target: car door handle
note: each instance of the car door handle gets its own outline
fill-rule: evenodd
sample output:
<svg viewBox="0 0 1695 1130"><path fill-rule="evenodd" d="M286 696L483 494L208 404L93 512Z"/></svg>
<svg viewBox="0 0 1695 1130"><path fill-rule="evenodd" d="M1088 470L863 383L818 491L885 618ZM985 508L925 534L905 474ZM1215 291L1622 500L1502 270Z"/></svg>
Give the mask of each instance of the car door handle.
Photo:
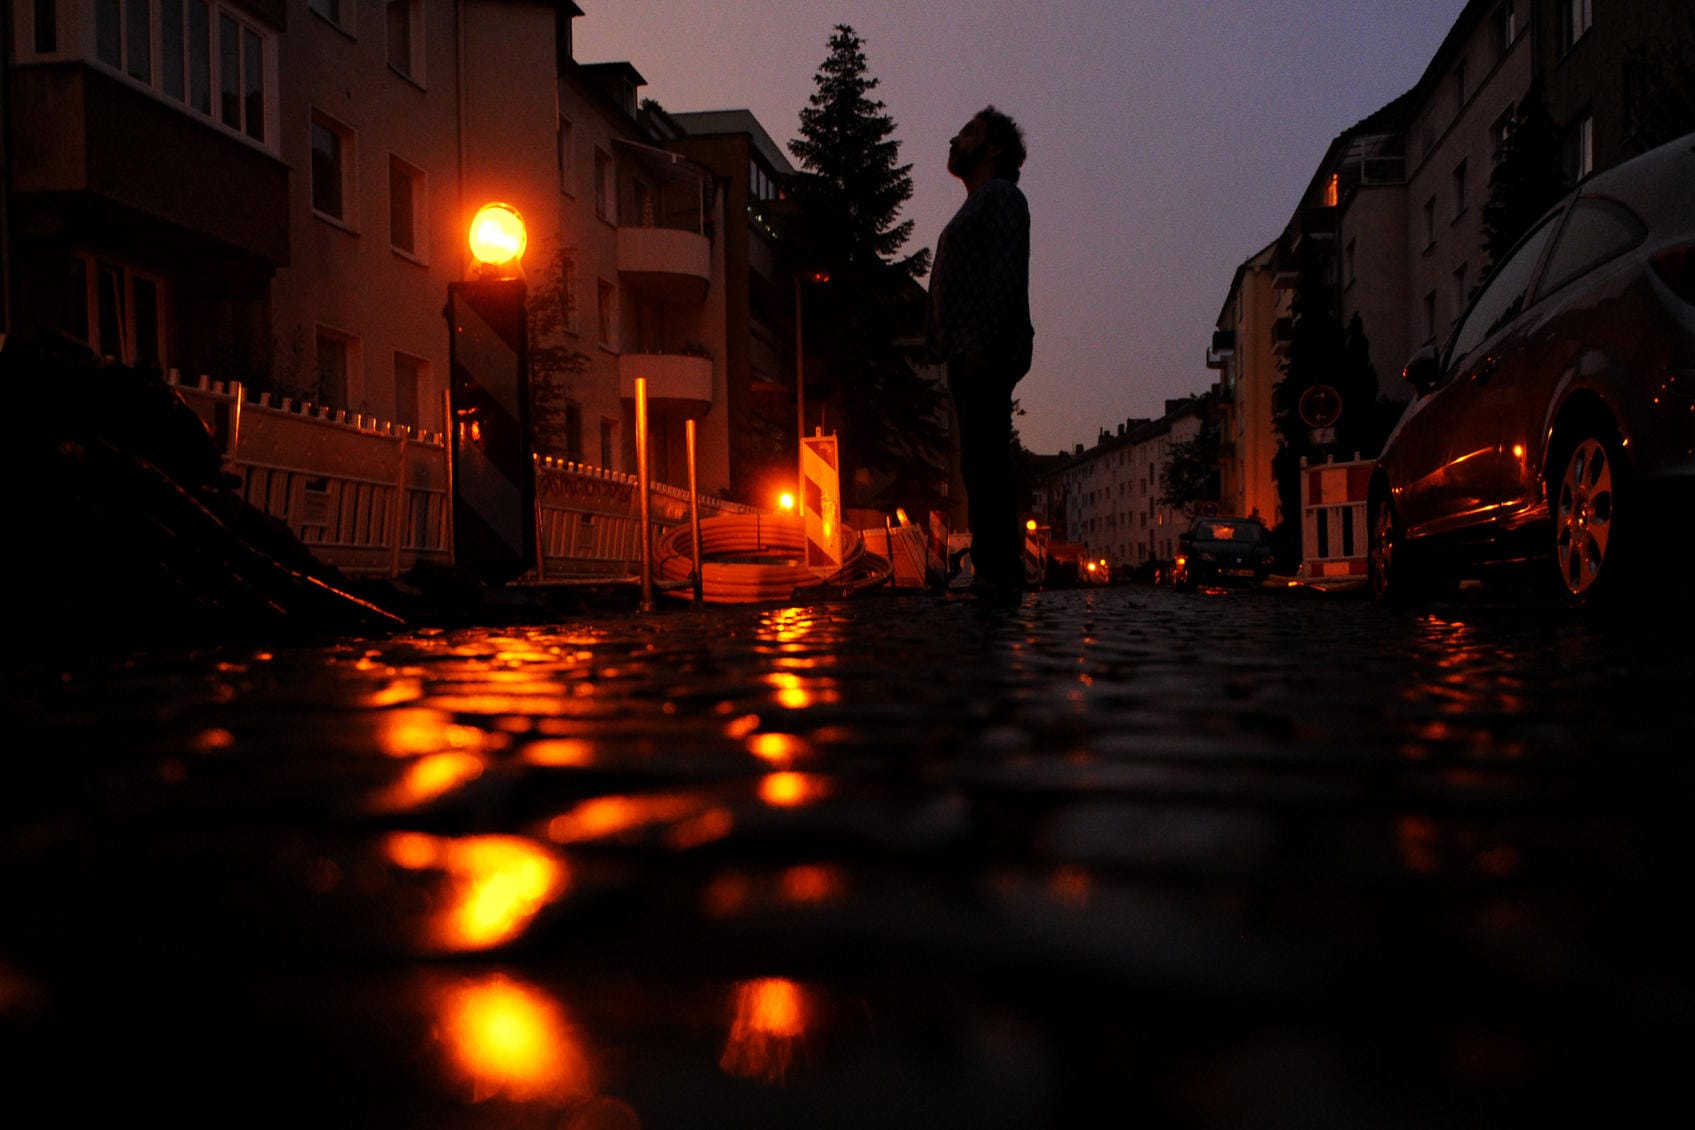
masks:
<svg viewBox="0 0 1695 1130"><path fill-rule="evenodd" d="M1495 374L1499 367L1499 358L1491 354L1482 360L1473 370L1470 377L1471 382L1478 385L1486 384Z"/></svg>

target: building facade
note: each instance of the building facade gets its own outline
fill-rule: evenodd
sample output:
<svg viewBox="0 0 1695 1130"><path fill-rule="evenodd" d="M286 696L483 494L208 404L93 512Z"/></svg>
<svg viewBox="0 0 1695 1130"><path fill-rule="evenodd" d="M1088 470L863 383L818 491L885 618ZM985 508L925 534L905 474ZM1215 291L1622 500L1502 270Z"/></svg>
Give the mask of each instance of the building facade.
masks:
<svg viewBox="0 0 1695 1130"><path fill-rule="evenodd" d="M557 305L544 342L571 359L552 393L561 423L554 454L619 471L634 469L634 382L648 382L652 468L658 480L683 484L685 420L697 421L700 489L719 494L731 488L722 199L710 170L660 147L637 113L642 76L628 63L581 64L572 55L572 25L584 12L569 0L40 0L9 6L6 69L8 212L5 218L11 328L134 365L243 381L249 388L430 431L439 430L450 362L443 309L449 284L468 277L467 224L477 206L497 199L517 207L530 229L524 272L532 294Z"/></svg>
<svg viewBox="0 0 1695 1130"><path fill-rule="evenodd" d="M1155 420L1129 419L1118 425L1115 432L1101 432L1094 447L1077 446L1071 458L1045 476L1042 493L1050 507L1046 519L1056 541L1082 543L1086 560L1106 560L1110 572L1120 576L1149 563L1171 561L1190 514L1161 502L1161 479L1175 445L1194 440L1203 426L1204 402L1198 399L1167 401L1165 415Z"/></svg>

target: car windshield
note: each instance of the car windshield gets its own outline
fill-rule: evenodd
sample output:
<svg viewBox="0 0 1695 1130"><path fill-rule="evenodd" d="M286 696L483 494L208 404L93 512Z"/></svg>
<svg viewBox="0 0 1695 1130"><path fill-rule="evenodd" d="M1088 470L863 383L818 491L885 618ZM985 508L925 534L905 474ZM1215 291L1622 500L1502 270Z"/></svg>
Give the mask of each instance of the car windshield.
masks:
<svg viewBox="0 0 1695 1130"><path fill-rule="evenodd" d="M1254 522L1242 521L1211 520L1197 523L1192 532L1192 536L1197 540L1254 542L1259 540L1259 528Z"/></svg>

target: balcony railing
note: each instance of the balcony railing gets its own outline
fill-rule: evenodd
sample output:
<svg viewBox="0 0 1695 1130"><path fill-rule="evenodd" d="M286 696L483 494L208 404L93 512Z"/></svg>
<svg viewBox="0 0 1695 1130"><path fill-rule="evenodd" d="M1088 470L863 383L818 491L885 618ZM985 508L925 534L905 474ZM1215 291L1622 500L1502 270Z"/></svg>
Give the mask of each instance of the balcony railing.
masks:
<svg viewBox="0 0 1695 1130"><path fill-rule="evenodd" d="M713 365L709 358L685 354L653 353L626 353L619 358L621 393L624 399L635 399L635 380L639 377L647 379L647 395L649 400L671 402L686 410L704 411L713 402Z"/></svg>
<svg viewBox="0 0 1695 1130"><path fill-rule="evenodd" d="M618 264L621 277L630 285L660 301L698 303L705 299L711 275L711 246L708 237L694 231L653 226L620 226L617 231Z"/></svg>

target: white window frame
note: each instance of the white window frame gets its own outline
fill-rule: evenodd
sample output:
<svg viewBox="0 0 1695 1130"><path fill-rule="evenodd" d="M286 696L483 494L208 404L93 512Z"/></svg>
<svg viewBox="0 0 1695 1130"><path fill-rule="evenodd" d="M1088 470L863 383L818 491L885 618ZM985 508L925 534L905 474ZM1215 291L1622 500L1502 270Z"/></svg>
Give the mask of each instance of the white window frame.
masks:
<svg viewBox="0 0 1695 1130"><path fill-rule="evenodd" d="M309 168L308 187L312 212L317 218L355 232L358 228L357 201L357 140L355 132L345 123L314 108L309 113L308 140ZM311 131L313 127L322 127L340 139L339 159L340 171L341 215L320 208L316 193L316 150Z"/></svg>
<svg viewBox="0 0 1695 1130"><path fill-rule="evenodd" d="M595 213L598 218L609 223L615 223L615 175L612 155L597 146L594 151L594 173Z"/></svg>
<svg viewBox="0 0 1695 1130"><path fill-rule="evenodd" d="M1593 0L1562 0L1561 13L1561 21L1562 51L1569 51L1586 35L1593 25Z"/></svg>
<svg viewBox="0 0 1695 1130"><path fill-rule="evenodd" d="M362 388L362 348L360 339L355 335L319 322L315 327L313 361L313 374L318 396L317 404L347 411L353 406L356 381ZM322 344L326 339L338 342L342 350L342 371L339 375L341 386L339 399L330 399L323 387L323 367Z"/></svg>
<svg viewBox="0 0 1695 1130"><path fill-rule="evenodd" d="M398 155L391 152L389 156L389 239L391 248L397 255L425 265L428 260L427 229L427 178L424 171ZM395 241L394 186L397 175L405 178L409 186L410 221L412 236L412 247L406 247Z"/></svg>
<svg viewBox="0 0 1695 1130"><path fill-rule="evenodd" d="M163 277L122 262L76 251L72 257L82 265L84 289L80 308L86 333L84 342L96 356L113 358L125 365L149 364L164 368L169 352L167 336L167 283ZM136 319L135 284L140 279L152 285L155 293L154 338L158 346L158 357L137 358L138 339ZM101 331L99 310L102 269L116 276L117 289L114 295L117 341L105 341Z"/></svg>
<svg viewBox="0 0 1695 1130"><path fill-rule="evenodd" d="M356 37L356 19L358 0L307 0L307 7L312 14L323 20L330 26L351 37Z"/></svg>
<svg viewBox="0 0 1695 1130"><path fill-rule="evenodd" d="M600 276L597 280L597 343L603 348L613 352L617 352L619 327L617 290L615 282Z"/></svg>
<svg viewBox="0 0 1695 1130"><path fill-rule="evenodd" d="M425 14L423 0L385 0L385 58L391 71L421 88L425 86ZM403 68L395 63L395 47L392 24L389 13L397 7L404 7L407 14L407 66Z"/></svg>
<svg viewBox="0 0 1695 1130"><path fill-rule="evenodd" d="M106 4L96 4L84 31L86 61L233 136L273 153L278 152L278 44L276 34L236 7L214 0L180 0L179 10L183 73L181 93L166 90L164 62L163 0L106 0ZM206 11L206 62L207 100L204 106L195 104L192 86L189 23L192 8ZM117 16L118 60L102 59L99 44L102 10L108 3ZM137 9L144 6L147 14L146 73L137 73L133 55L141 40L131 34ZM235 125L224 122L221 92L226 67L235 68L237 93ZM244 83L248 60L259 68L259 108L256 120L251 112ZM233 62L226 58L221 35L226 20L236 27L236 52ZM58 53L66 53L67 27L57 28Z"/></svg>
<svg viewBox="0 0 1695 1130"><path fill-rule="evenodd" d="M395 349L392 356L393 402L392 422L411 427L415 432L424 429L427 409L430 403L429 394L431 386L431 368L429 360ZM414 384L414 419L402 419L400 411L401 401L401 384L403 367L410 367Z"/></svg>

